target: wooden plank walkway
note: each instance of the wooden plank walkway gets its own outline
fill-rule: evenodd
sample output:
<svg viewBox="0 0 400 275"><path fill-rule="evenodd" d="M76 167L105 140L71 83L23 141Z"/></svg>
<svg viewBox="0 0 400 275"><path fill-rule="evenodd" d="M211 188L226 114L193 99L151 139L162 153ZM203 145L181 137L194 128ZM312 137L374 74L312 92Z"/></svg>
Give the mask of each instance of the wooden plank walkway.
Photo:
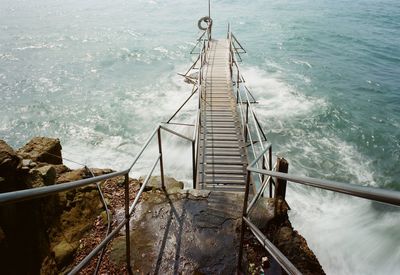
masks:
<svg viewBox="0 0 400 275"><path fill-rule="evenodd" d="M236 99L233 94L229 63L229 43L227 39L211 40L207 60L207 64L204 69L205 79L201 88L201 110L200 117L201 121L199 141L199 147L197 181L200 189L223 191L245 192L247 159L244 140L241 130L241 125L236 106Z"/></svg>

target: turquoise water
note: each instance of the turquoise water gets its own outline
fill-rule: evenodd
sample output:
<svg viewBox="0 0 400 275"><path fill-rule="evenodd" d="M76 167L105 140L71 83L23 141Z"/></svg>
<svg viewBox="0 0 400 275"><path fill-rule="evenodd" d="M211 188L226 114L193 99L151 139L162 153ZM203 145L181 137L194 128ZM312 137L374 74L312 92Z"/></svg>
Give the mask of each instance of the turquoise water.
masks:
<svg viewBox="0 0 400 275"><path fill-rule="evenodd" d="M157 123L167 119L188 95L191 89L175 73L185 71L192 57L188 54L198 34L197 19L207 13L206 1L62 1L54 0L20 1L0 0L0 137L17 148L36 135L53 136L61 138L64 157L83 164L121 169L126 167ZM400 190L400 12L400 2L392 0L374 1L302 1L214 1L212 10L215 37L224 37L228 21L248 53L244 56L243 73L248 85L260 102L255 107L275 152L289 160L291 173ZM296 228L304 235L328 274L394 274L400 272L400 214L398 210L362 200L291 185L287 199L292 209L291 218ZM167 152L166 160L168 173L190 183L190 157L186 143L165 137L165 141L175 146ZM143 175L151 160L152 148L135 170L135 175ZM189 107L184 113L182 120L194 120L193 113ZM191 129L183 129L189 135ZM72 167L77 164L66 161Z"/></svg>

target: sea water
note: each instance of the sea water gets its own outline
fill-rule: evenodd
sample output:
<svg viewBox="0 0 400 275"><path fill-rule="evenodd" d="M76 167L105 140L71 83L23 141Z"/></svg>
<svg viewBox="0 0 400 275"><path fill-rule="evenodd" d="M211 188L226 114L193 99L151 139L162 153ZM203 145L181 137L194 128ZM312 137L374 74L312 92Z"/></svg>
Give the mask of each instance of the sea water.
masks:
<svg viewBox="0 0 400 275"><path fill-rule="evenodd" d="M184 73L195 57L189 54L198 35L197 20L208 13L206 1L118 0L114 1L0 0L0 137L17 149L34 136L59 137L62 143L64 163L71 167L86 165L93 167L127 168L149 135L160 121L166 121L190 94L192 88L175 73ZM247 85L259 101L255 108L275 154L285 157L290 162L289 173L364 185L400 190L400 2L396 0L314 1L308 0L284 1L212 1L213 37L225 37L228 22L247 52L242 66ZM328 274L400 274L400 213L398 208L324 191L289 184L287 200L292 209L290 213L293 226L303 234ZM166 173L191 185L191 165L190 146L187 142L163 133ZM155 140L132 171L133 176L146 175L157 151ZM194 123L196 103L190 102L176 121ZM173 126L177 130L189 136L193 130L190 126Z"/></svg>

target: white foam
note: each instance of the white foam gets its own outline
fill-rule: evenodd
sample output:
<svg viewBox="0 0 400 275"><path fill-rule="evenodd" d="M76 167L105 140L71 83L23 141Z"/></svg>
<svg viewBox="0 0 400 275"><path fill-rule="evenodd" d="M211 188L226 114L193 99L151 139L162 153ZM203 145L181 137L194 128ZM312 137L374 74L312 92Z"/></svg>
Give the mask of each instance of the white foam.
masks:
<svg viewBox="0 0 400 275"><path fill-rule="evenodd" d="M323 99L317 98L307 97L297 91L282 80L284 77L282 73L278 72L272 73L268 73L257 67L243 67L243 74L246 81L246 84L259 102L259 104L255 106L259 115L270 120L278 118L281 119L291 119L294 117L304 116L312 113L317 109L323 108L327 105Z"/></svg>
<svg viewBox="0 0 400 275"><path fill-rule="evenodd" d="M396 270L400 270L400 249L400 236L397 229L400 228L400 212L385 212L374 209L371 202L325 191L289 184L287 199L291 207L290 218L294 226L306 239L309 245L316 255L327 274L393 274ZM257 67L248 67L243 70L246 83L260 103L255 106L258 115L270 131L278 136L278 145L274 144L275 151L289 160L291 173L365 185L377 185L375 181L375 171L371 159L359 152L354 144L347 142L339 137L330 128L328 124L315 124L311 118L331 112L333 107L323 99L306 96L284 81L286 77L282 71L268 73ZM280 137L284 138L285 142L280 142ZM339 121L345 118L336 117ZM392 236L388 237L389 231Z"/></svg>

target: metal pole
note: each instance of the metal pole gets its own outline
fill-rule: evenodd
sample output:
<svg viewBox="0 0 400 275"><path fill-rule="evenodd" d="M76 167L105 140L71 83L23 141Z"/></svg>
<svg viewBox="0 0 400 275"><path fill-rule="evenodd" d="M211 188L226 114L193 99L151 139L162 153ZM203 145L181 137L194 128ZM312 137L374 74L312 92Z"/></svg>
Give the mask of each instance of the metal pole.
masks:
<svg viewBox="0 0 400 275"><path fill-rule="evenodd" d="M195 141L192 141L192 165L193 181L193 189L196 189L196 175L197 177L196 173L197 173L196 169L196 165L195 148Z"/></svg>
<svg viewBox="0 0 400 275"><path fill-rule="evenodd" d="M248 119L249 115L248 117L249 111L249 104L247 100L246 105L246 120L245 122L247 126L248 124ZM249 132L248 134L248 129L246 126L245 137L245 142L247 142L248 136Z"/></svg>
<svg viewBox="0 0 400 275"><path fill-rule="evenodd" d="M162 149L161 132L161 127L159 127L158 130L158 145L160 157L160 174L161 178L162 188L165 189L164 172L163 164Z"/></svg>
<svg viewBox="0 0 400 275"><path fill-rule="evenodd" d="M211 17L211 12L210 14L211 9L211 5L210 2L212 1L209 0L208 3L208 15L210 19Z"/></svg>
<svg viewBox="0 0 400 275"><path fill-rule="evenodd" d="M262 160L262 169L266 169L265 162L266 164L265 159L265 158L263 155ZM262 178L262 182L264 182L265 176L263 173Z"/></svg>
<svg viewBox="0 0 400 275"><path fill-rule="evenodd" d="M130 253L130 223L129 204L129 176L128 172L125 176L124 184L125 188L125 218L127 221L125 225L126 245L126 259L127 269L130 273L131 272Z"/></svg>
<svg viewBox="0 0 400 275"><path fill-rule="evenodd" d="M246 223L245 222L244 217L247 217L247 208L248 200L250 185L250 171L247 171L246 187L245 192L243 205L242 220L241 232L240 239L239 251L238 258L238 274L242 269L242 261L243 251L244 235Z"/></svg>
<svg viewBox="0 0 400 275"><path fill-rule="evenodd" d="M269 148L269 170L272 171L272 144ZM272 180L269 186L269 193L271 199L272 197L272 184L274 181Z"/></svg>

